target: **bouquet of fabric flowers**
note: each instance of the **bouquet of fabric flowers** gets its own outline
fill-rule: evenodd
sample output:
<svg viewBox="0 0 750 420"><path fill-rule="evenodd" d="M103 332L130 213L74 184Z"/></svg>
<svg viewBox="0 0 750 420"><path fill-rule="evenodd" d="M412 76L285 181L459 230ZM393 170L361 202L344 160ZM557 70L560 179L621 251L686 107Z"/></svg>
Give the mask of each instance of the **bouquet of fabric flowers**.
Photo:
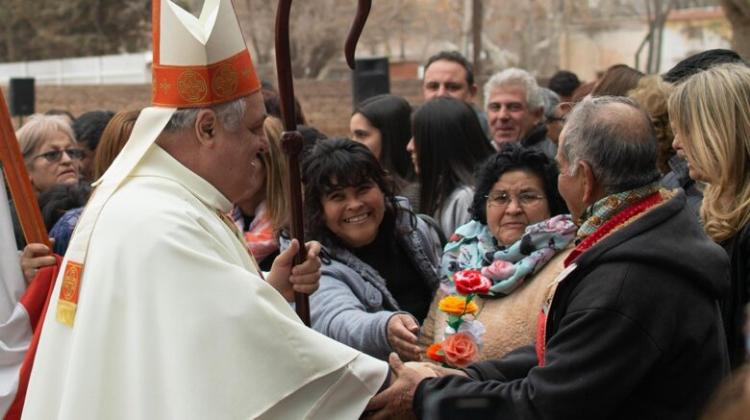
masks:
<svg viewBox="0 0 750 420"><path fill-rule="evenodd" d="M476 361L482 344L482 337L486 330L482 323L475 318L479 308L473 300L477 294L486 294L492 285L491 280L481 274L479 269L468 269L456 272L453 276L454 283L457 294L447 296L439 302L438 309L448 315L444 341L432 344L426 351L427 355L430 359L451 367L462 368Z"/></svg>

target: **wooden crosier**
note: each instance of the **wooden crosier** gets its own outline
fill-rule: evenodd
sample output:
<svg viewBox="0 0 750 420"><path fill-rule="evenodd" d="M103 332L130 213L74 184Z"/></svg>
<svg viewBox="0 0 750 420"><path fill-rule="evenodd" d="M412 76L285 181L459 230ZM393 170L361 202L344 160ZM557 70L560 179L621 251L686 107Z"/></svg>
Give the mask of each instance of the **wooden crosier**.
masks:
<svg viewBox="0 0 750 420"><path fill-rule="evenodd" d="M284 131L281 136L281 147L287 157L289 175L288 176L291 213L291 232L292 238L297 239L301 246L294 260L295 265L302 263L305 259L304 234L304 226L302 208L301 178L299 164L299 155L303 147L303 139L296 126L296 118L294 106L294 92L290 53L289 34L289 18L292 0L280 0L277 9L275 35L276 57L276 64L281 110ZM355 65L354 56L357 42L362 31L371 7L371 0L359 0L356 15L345 44L345 54L348 65L353 70ZM295 293L295 303L297 313L306 325L310 327L310 313L308 296L301 293Z"/></svg>
<svg viewBox="0 0 750 420"><path fill-rule="evenodd" d="M42 243L50 247L50 243L47 231L42 218L35 192L32 186L13 128L7 105L0 90L0 158L7 183L25 239L27 243Z"/></svg>

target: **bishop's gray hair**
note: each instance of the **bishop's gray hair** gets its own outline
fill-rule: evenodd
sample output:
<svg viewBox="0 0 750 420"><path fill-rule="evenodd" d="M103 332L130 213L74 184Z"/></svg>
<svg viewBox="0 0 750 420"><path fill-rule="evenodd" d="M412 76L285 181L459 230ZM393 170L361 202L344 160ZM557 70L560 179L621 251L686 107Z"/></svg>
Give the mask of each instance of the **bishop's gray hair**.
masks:
<svg viewBox="0 0 750 420"><path fill-rule="evenodd" d="M231 132L235 132L239 129L246 110L246 105L245 98L243 97L232 101L207 107L215 112L224 127ZM171 132L180 131L194 125L196 119L199 111L207 108L181 108L174 113L164 129L165 132Z"/></svg>
<svg viewBox="0 0 750 420"><path fill-rule="evenodd" d="M626 97L603 96L584 100L576 105L566 119L565 131L562 152L568 164L570 175L575 175L579 161L585 161L591 166L594 176L606 194L610 194L625 191L646 185L658 179L660 175L656 167L657 145L655 134L650 118L636 102ZM624 104L632 109L623 113L621 107L613 107L612 104Z"/></svg>

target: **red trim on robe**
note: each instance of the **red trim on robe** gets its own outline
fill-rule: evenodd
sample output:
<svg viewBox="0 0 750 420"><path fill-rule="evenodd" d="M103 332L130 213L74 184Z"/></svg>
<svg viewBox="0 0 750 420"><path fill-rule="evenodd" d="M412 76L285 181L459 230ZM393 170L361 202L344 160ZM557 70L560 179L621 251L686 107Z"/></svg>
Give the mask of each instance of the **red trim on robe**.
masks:
<svg viewBox="0 0 750 420"><path fill-rule="evenodd" d="M33 332L33 336L23 361L19 374L19 382L16 397L5 416L5 420L20 420L35 356L42 330L43 322L51 298L55 283L63 258L55 254L56 264L40 269L21 298L20 303L25 307L30 319L30 326Z"/></svg>

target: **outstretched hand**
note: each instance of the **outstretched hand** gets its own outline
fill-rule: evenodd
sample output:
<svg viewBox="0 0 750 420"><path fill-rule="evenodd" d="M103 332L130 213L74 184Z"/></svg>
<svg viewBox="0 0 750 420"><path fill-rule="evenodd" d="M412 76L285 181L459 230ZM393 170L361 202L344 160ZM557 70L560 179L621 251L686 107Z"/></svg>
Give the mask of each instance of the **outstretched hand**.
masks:
<svg viewBox="0 0 750 420"><path fill-rule="evenodd" d="M395 379L388 388L371 399L366 409L367 414L365 418L377 420L380 419L414 419L416 418L412 408L414 395L417 387L422 380L435 376L432 372L427 369L416 369L405 365L394 352L389 355L389 363Z"/></svg>
<svg viewBox="0 0 750 420"><path fill-rule="evenodd" d="M278 290L288 301L293 301L295 292L307 294L311 294L317 290L319 285L321 263L319 257L321 246L317 241L311 241L306 243L306 248L307 252L305 261L299 265L293 266L294 256L298 253L299 247L299 243L296 239L292 239L289 247L278 255L274 261L267 279L268 283Z"/></svg>
<svg viewBox="0 0 750 420"><path fill-rule="evenodd" d="M388 321L386 329L387 337L392 349L403 359L412 361L420 359L421 348L417 344L417 335L419 330L419 326L416 321L411 315L403 313L393 314Z"/></svg>

